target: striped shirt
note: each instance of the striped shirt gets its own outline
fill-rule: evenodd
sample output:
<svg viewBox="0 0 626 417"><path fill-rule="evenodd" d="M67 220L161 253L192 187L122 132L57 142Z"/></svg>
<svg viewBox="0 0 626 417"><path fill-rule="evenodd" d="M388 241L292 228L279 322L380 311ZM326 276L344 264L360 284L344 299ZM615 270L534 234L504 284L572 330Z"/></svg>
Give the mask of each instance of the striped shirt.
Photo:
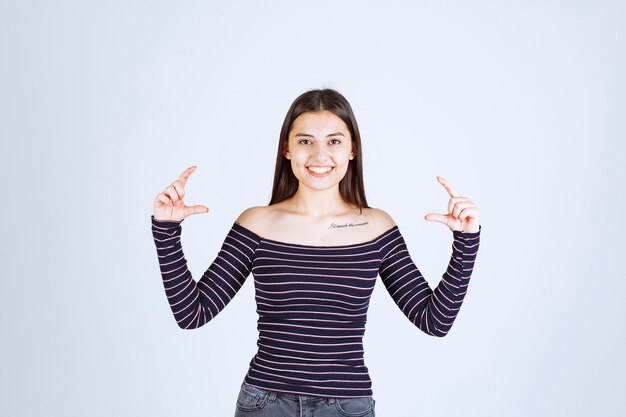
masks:
<svg viewBox="0 0 626 417"><path fill-rule="evenodd" d="M183 329L197 328L207 323L223 310L240 289L251 272L254 277L255 295L258 317L258 350L250 362L245 382L263 389L294 394L325 397L361 397L373 395L371 381L364 360L363 339L370 297L379 274L389 294L406 317L418 328L429 335L443 337L449 332L465 296L479 245L480 229L474 233L453 231L452 255L442 279L433 292L413 261L397 224L369 242L334 246L314 246L282 242L261 237L235 221L227 235L216 258L197 282L192 279L181 244L182 221L160 221L151 216L153 234L166 296L178 326Z"/></svg>

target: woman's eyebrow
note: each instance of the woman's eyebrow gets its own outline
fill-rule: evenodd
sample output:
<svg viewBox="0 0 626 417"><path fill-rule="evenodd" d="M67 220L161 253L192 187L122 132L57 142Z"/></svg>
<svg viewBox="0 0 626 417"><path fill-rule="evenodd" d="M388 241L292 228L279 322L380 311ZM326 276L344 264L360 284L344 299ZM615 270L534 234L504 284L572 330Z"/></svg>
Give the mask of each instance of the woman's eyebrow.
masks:
<svg viewBox="0 0 626 417"><path fill-rule="evenodd" d="M301 133L297 133L293 136L298 137L309 137L313 138L314 136L309 134ZM342 133L340 132L337 132L333 133L326 135L326 137L337 136L346 136Z"/></svg>

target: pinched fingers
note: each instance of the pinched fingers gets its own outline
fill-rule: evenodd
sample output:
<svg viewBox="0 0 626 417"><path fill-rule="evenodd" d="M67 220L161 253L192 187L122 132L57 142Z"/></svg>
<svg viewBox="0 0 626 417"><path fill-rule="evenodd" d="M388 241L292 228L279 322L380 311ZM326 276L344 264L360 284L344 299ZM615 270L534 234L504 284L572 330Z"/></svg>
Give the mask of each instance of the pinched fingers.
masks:
<svg viewBox="0 0 626 417"><path fill-rule="evenodd" d="M183 171L178 179L175 180L166 190L170 190L172 187L174 192L171 196L174 203L182 200L185 194L184 188L190 175L196 170L196 166L192 166Z"/></svg>
<svg viewBox="0 0 626 417"><path fill-rule="evenodd" d="M453 197L449 199L448 204L448 213L452 214L454 211L456 205L460 203L470 202L468 197L461 196L456 196L458 197Z"/></svg>
<svg viewBox="0 0 626 417"><path fill-rule="evenodd" d="M461 211L469 207L474 207L474 204L468 199L464 199L466 200L459 201L454 204L452 211L450 211L450 214L456 218L459 218Z"/></svg>
<svg viewBox="0 0 626 417"><path fill-rule="evenodd" d="M193 166L186 169L178 178L155 197L155 214L157 209L162 209L162 206L180 208L181 205L186 216L198 212L206 212L209 210L203 206L196 206L189 208L184 206L183 198L185 194L185 189L184 189L186 182L189 177L195 170L197 166ZM173 213L166 214L158 213L159 218L168 218Z"/></svg>
<svg viewBox="0 0 626 417"><path fill-rule="evenodd" d="M457 217L462 221L466 221L465 220L468 216L475 217L478 215L478 209L473 205L466 207L461 210L460 211Z"/></svg>
<svg viewBox="0 0 626 417"><path fill-rule="evenodd" d="M165 189L163 193L168 196L171 200L173 204L177 204L180 201L182 201L177 190L176 189L173 184L172 184Z"/></svg>
<svg viewBox="0 0 626 417"><path fill-rule="evenodd" d="M163 192L158 194L156 200L162 203L167 206L171 207L175 206L174 205L170 197Z"/></svg>

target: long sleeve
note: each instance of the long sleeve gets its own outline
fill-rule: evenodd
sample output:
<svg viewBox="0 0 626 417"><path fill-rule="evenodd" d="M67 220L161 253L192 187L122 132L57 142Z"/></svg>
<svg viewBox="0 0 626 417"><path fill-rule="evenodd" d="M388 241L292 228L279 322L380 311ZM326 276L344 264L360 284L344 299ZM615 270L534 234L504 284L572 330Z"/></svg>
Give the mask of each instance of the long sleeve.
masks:
<svg viewBox="0 0 626 417"><path fill-rule="evenodd" d="M233 224L224 241L218 254L198 282L192 279L192 275L187 266L181 243L182 221L159 221L151 214L152 231L165 291L171 309L178 326L183 329L191 329L200 327L215 317L232 299L242 286L251 271L256 249L259 243L258 237L237 223Z"/></svg>
<svg viewBox="0 0 626 417"><path fill-rule="evenodd" d="M453 231L452 254L447 269L438 285L433 291L412 260L403 237L397 228L381 242L379 248L382 260L379 269L379 274L390 295L404 314L413 324L426 333L433 336L442 337L448 333L459 312L461 305L466 294L479 246L481 225L479 231L471 233L467 232Z"/></svg>

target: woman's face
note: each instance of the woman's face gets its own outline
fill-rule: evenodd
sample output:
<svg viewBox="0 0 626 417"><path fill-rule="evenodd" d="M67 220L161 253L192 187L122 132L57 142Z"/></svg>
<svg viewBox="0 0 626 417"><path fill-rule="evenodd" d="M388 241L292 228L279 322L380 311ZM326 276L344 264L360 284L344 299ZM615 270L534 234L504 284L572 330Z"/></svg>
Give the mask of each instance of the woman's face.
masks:
<svg viewBox="0 0 626 417"><path fill-rule="evenodd" d="M347 126L338 116L327 110L312 112L306 112L297 117L292 124L288 137L288 150L284 155L290 159L293 173L300 182L300 186L304 185L309 188L321 190L336 186L345 175L350 161L354 156L352 146L352 139Z"/></svg>

